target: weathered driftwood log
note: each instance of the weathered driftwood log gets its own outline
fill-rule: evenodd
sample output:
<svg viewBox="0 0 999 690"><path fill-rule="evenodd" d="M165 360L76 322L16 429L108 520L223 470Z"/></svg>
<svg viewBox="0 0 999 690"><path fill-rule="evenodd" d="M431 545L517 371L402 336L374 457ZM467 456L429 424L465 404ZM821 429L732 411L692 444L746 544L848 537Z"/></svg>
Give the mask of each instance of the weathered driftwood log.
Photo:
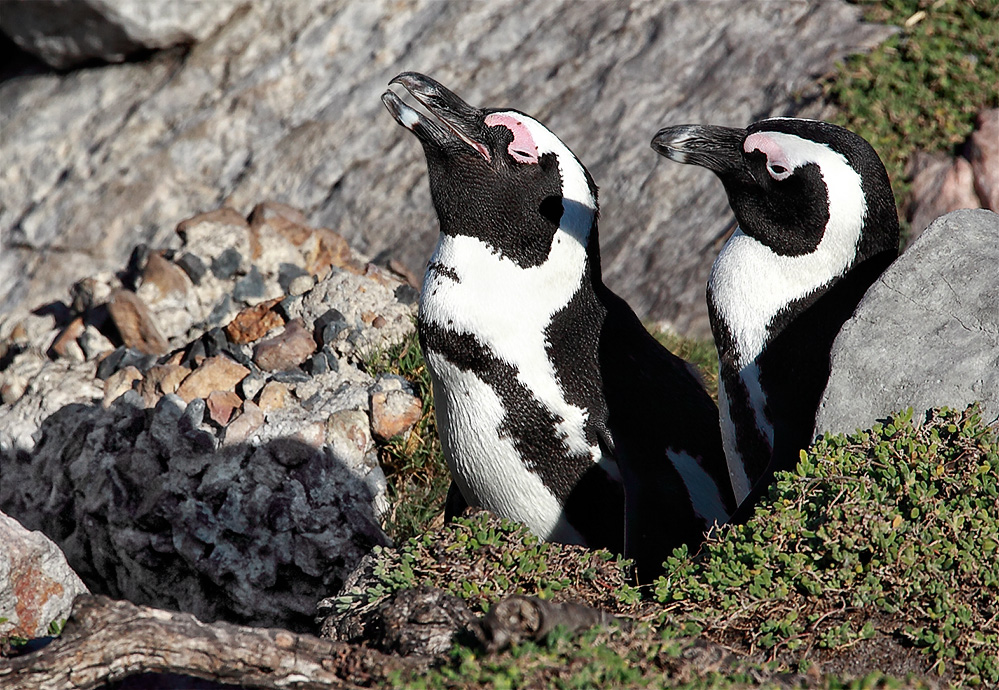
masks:
<svg viewBox="0 0 999 690"><path fill-rule="evenodd" d="M192 615L139 606L101 596L79 595L60 638L38 652L0 661L0 686L8 690L48 690L87 689L140 672L168 672L223 682L263 688L293 688L297 690L346 689L395 671L417 671L426 667L426 659L393 657L362 647L272 628L255 628L225 623L204 624Z"/></svg>

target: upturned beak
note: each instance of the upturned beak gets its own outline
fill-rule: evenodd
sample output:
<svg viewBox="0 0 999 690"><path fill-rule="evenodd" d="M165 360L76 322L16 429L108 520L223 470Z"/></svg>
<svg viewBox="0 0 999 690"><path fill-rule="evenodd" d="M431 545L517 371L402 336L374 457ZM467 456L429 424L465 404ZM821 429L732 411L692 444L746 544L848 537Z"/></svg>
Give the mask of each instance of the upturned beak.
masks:
<svg viewBox="0 0 999 690"><path fill-rule="evenodd" d="M397 122L414 133L425 146L439 150L459 142L471 148L488 161L490 157L489 150L482 142L485 125L482 111L471 106L438 82L427 76L414 72L405 72L391 80L389 84L400 84L436 117L439 122L425 116L406 104L391 90L384 92L382 101Z"/></svg>
<svg viewBox="0 0 999 690"><path fill-rule="evenodd" d="M742 144L747 135L746 130L712 125L678 125L661 129L652 140L651 145L654 150L673 161L701 166L720 174L729 173L742 169L744 165Z"/></svg>

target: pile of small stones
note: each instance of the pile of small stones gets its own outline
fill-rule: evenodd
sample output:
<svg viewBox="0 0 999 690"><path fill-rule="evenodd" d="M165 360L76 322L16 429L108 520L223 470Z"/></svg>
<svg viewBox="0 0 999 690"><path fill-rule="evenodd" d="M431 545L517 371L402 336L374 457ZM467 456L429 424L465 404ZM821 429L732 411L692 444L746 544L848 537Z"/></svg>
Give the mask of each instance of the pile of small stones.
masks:
<svg viewBox="0 0 999 690"><path fill-rule="evenodd" d="M378 464L375 440L407 433L422 415L422 404L402 377L367 373L365 358L402 340L413 328L417 290L405 277L364 261L332 230L310 227L301 212L278 203L262 203L246 218L228 207L181 221L171 247L137 247L125 269L76 282L67 302L40 306L28 320L0 326L8 335L0 345L0 510L51 536L92 591L217 618L302 628L313 613L316 592L330 591L373 545L389 543L377 522L388 506L385 477Z"/></svg>

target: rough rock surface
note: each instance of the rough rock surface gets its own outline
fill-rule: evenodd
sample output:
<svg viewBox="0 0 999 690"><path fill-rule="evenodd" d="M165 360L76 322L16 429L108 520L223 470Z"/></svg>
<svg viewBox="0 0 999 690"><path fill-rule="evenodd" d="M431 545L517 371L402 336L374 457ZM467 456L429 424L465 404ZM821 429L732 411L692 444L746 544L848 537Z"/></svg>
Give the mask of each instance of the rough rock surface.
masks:
<svg viewBox="0 0 999 690"><path fill-rule="evenodd" d="M14 636L28 639L47 635L50 623L67 619L75 595L89 591L79 577L69 566L64 555L54 543L40 532L27 530L16 520L0 512L0 625L0 638Z"/></svg>
<svg viewBox="0 0 999 690"><path fill-rule="evenodd" d="M660 126L696 121L740 126L772 114L820 115L821 103L812 100L815 81L849 52L870 48L891 30L860 22L861 8L840 0L817 2L642 0L633 3L501 0L496 2L264 0L250 3L208 39L185 52L164 52L145 62L15 78L0 84L5 163L0 170L0 231L7 246L0 257L0 313L60 298L70 284L100 269L118 269L136 241L164 248L176 223L193 209L211 209L226 203L244 212L257 200L269 197L301 208L314 224L329 227L380 264L393 257L421 275L437 235L421 149L385 112L379 98L391 78L405 69L429 72L474 104L515 107L540 117L580 156L601 187L604 273L609 285L628 299L642 316L671 323L681 332L709 335L703 289L717 242L732 219L725 197L713 175L664 162L648 146Z"/></svg>
<svg viewBox="0 0 999 690"><path fill-rule="evenodd" d="M999 212L999 108L981 111L976 119L976 128L961 149L960 155L952 156L942 153L917 152L909 162L907 174L912 180L912 187L905 204L904 213L910 223L909 239L914 241L935 219L954 210L983 208Z"/></svg>
<svg viewBox="0 0 999 690"><path fill-rule="evenodd" d="M999 270L999 214L984 210L964 210L951 213L935 221L868 291L852 318L847 321L833 345L831 375L817 414L816 432L851 433L910 405L918 415L931 407L946 406L959 409L976 400L983 402L983 418L989 423L999 418Z"/></svg>
<svg viewBox="0 0 999 690"><path fill-rule="evenodd" d="M0 345L0 507L32 529L42 530L64 550L68 561L93 591L145 604L191 612L202 618L309 629L318 593L333 590L371 547L388 542L378 522L387 505L385 477L377 462L370 400L388 388L384 377L372 378L358 363L370 351L390 346L412 331L414 311L410 285L348 251L324 251L344 242L330 230L296 223L300 215L285 207L261 204L251 217L269 221L252 223L226 208L182 221L172 250L137 248L125 270L89 278L75 285L68 304L60 301L19 321ZM165 351L160 355L127 347L109 306L125 290L138 308L128 311L138 330L157 325ZM276 372L257 365L251 355L262 341L283 363ZM81 344L91 328L109 343L87 355ZM286 294L284 287L305 276L310 287L299 294ZM295 219L293 241L276 229L288 215ZM399 395L413 397L408 383L395 377L390 387ZM397 427L402 434L416 421L406 418ZM61 353L48 346L62 341Z"/></svg>
<svg viewBox="0 0 999 690"><path fill-rule="evenodd" d="M22 49L37 56L53 67L63 69L94 60L118 62L137 52L196 42L207 37L230 17L237 6L246 0L174 0L168 3L154 3L142 0L5 0L0 17L0 29Z"/></svg>

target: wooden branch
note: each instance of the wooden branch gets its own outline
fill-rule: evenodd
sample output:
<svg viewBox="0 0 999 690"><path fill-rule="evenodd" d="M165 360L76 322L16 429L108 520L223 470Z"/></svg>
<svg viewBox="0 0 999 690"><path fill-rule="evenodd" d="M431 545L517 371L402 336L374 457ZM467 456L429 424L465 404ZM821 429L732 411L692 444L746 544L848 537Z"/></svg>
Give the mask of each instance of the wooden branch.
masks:
<svg viewBox="0 0 999 690"><path fill-rule="evenodd" d="M79 595L60 638L37 652L0 661L0 686L8 690L85 690L140 672L171 672L221 682L265 688L293 688L297 690L336 690L356 688L355 683L369 683L395 671L419 671L427 667L427 659L392 657L367 648L272 628L255 628L221 622L207 625L188 614L143 607L101 596Z"/></svg>
<svg viewBox="0 0 999 690"><path fill-rule="evenodd" d="M630 620L616 617L608 612L582 604L572 603L555 603L535 597L514 595L500 601L471 629L487 652L495 653L523 639L541 640L557 627L562 625L570 634L598 625L620 625L626 628L632 624Z"/></svg>

